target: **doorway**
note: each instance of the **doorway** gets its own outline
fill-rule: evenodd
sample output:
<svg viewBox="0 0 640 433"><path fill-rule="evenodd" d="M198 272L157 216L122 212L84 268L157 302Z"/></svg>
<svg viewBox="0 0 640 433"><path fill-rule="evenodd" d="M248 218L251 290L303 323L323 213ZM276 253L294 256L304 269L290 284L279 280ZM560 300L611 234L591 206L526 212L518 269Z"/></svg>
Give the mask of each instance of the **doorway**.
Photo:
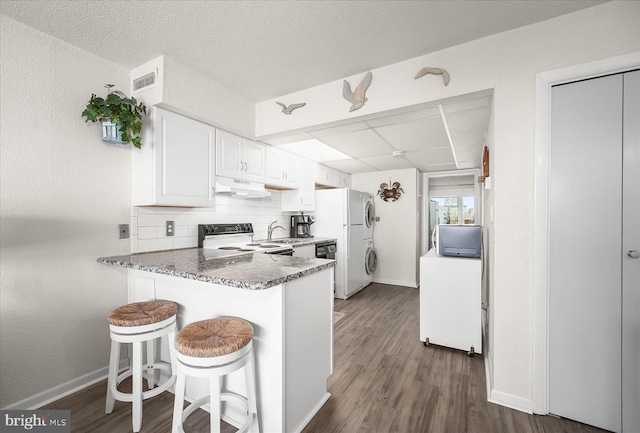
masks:
<svg viewBox="0 0 640 433"><path fill-rule="evenodd" d="M554 413L615 431L638 431L638 414L631 408L639 406L640 380L639 359L640 341L629 332L639 326L640 289L637 283L640 272L640 262L626 255L629 244L640 242L637 226L640 195L637 125L639 113L625 110L627 118L623 124L634 125L636 130L622 140L622 132L617 132L621 142L637 140L630 148L609 149L603 153L601 146L588 144L591 137L597 141L604 128L598 127L590 133L583 133L575 149L555 149L555 133L569 135L584 132L574 127L562 132L556 125L550 136L543 120L549 116L540 111L536 119L536 220L534 312L533 408L536 413ZM586 101L573 106L565 113L570 120L593 116L584 129L605 118L615 109L603 107L610 103L619 107L639 102L637 87L625 101L621 95L619 100L596 97L597 103L585 109ZM568 71L554 71L538 78L537 107L553 106L551 84L567 81L572 78L592 78L575 76L579 68ZM585 66L581 72L621 72L637 66L637 55L622 57ZM577 401L584 398L576 407L578 412L566 412L561 403L564 391L580 389L575 383L562 385L557 377L571 376L580 377L580 369L589 386L571 397ZM557 355L563 351L572 368L559 375ZM608 410L607 421L597 420L593 409L585 410L590 404ZM597 388L603 385L602 375L612 375L612 387ZM595 283L602 278L617 281L617 287L605 293L604 287L611 288L611 282ZM573 97L581 98L592 91L582 87ZM605 403L593 403L599 394L608 395ZM610 323L597 321L610 314L614 315ZM638 75L627 80L627 88L634 81L640 80ZM562 301L572 306L562 314ZM579 409L588 413L586 418L580 418ZM552 136L550 145L541 137ZM576 329L585 329L584 334L575 333ZM624 82L621 75L615 81ZM590 272L590 277L579 279Z"/></svg>

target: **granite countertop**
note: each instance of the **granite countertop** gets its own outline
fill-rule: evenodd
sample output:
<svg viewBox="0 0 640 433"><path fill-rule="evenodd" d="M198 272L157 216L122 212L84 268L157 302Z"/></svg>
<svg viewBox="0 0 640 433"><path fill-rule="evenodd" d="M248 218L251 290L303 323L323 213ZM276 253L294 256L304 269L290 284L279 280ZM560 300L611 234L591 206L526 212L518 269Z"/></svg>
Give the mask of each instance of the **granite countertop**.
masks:
<svg viewBox="0 0 640 433"><path fill-rule="evenodd" d="M335 266L335 260L308 258L271 254L238 253L234 255L210 249L192 248L182 249L132 254L128 255L98 258L97 262L115 266L145 271L205 282L252 290L262 290L297 279L316 272Z"/></svg>
<svg viewBox="0 0 640 433"><path fill-rule="evenodd" d="M289 244L293 246L298 246L313 245L318 243L322 243L330 241L337 242L337 239L328 237L317 237L313 237L305 238L277 238L273 239L269 242L276 243L280 243ZM258 240L255 242L268 242L266 239L262 240Z"/></svg>

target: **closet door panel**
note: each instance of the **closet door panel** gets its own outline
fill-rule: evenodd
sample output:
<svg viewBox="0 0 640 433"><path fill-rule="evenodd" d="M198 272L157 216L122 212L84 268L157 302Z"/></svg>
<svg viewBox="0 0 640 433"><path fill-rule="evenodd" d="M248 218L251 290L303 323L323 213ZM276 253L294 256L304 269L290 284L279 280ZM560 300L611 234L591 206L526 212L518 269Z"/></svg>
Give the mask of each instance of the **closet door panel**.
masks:
<svg viewBox="0 0 640 433"><path fill-rule="evenodd" d="M553 87L551 101L551 129L549 209L549 405L551 413L609 430L619 432L621 428L621 282L622 180L622 75L617 75Z"/></svg>

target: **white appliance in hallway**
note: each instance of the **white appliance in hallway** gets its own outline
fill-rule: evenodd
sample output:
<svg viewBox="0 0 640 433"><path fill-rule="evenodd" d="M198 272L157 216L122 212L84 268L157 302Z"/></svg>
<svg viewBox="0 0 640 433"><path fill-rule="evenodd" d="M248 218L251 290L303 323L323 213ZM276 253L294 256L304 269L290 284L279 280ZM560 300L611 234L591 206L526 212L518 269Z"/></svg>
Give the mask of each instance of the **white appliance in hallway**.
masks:
<svg viewBox="0 0 640 433"><path fill-rule="evenodd" d="M373 230L375 218L374 197L371 193L363 193L364 207L364 270L364 274L365 286L373 282L374 274L377 264L377 255L373 243Z"/></svg>
<svg viewBox="0 0 640 433"><path fill-rule="evenodd" d="M365 260L363 247L365 219L364 206L364 193L347 188L316 190L316 205L314 233L319 236L337 238L335 277L335 298L346 299L365 287L364 271L363 269Z"/></svg>

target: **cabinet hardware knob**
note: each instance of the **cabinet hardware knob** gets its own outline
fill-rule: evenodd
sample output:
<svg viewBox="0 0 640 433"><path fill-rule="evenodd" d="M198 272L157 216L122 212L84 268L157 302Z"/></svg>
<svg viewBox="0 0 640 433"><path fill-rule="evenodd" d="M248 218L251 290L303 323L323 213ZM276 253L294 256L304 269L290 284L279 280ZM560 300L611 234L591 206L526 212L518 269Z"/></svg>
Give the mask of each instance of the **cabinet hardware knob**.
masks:
<svg viewBox="0 0 640 433"><path fill-rule="evenodd" d="M640 251L634 250L629 250L628 252L627 250L627 255L630 257L635 259L640 258Z"/></svg>

